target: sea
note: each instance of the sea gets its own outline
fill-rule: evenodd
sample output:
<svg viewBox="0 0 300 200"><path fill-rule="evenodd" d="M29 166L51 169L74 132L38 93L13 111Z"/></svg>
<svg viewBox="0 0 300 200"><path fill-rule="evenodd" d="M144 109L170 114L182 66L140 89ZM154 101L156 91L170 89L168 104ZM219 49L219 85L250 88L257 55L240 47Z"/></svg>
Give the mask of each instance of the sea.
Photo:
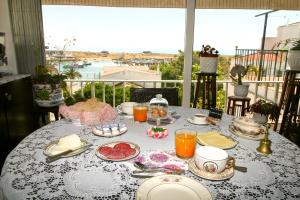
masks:
<svg viewBox="0 0 300 200"><path fill-rule="evenodd" d="M121 65L112 61L96 61L92 60L94 61L89 61L87 62L91 64L90 65L86 65L82 68L75 68L81 75L82 76L81 79L99 79L100 77L101 71L104 67L108 67L119 66ZM62 65L61 63L61 67L60 71L64 71L68 69L62 67L63 65L70 64L66 62L65 61ZM77 62L77 64L81 65L83 63L81 62ZM128 66L123 64L122 64L122 66Z"/></svg>

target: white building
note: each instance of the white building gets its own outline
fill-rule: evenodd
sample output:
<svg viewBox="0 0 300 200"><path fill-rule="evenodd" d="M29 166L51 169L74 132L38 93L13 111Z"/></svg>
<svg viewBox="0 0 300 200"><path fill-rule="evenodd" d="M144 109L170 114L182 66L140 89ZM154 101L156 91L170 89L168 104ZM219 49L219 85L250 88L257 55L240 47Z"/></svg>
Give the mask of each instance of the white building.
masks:
<svg viewBox="0 0 300 200"><path fill-rule="evenodd" d="M266 50L271 49L277 49L275 48L277 47L273 48L277 44L284 41L288 39L300 39L300 22L296 22L294 23L285 25L277 27L277 36L275 37L266 37L265 44L265 48ZM279 48L283 48L287 49L287 48L291 47L292 44L288 44L288 45L281 44L279 47Z"/></svg>
<svg viewBox="0 0 300 200"><path fill-rule="evenodd" d="M153 70L149 70L148 67L144 66L114 66L110 67L104 67L102 71L100 73L100 79L103 80L128 80L129 85L130 83L131 85L130 80L157 80L161 80L161 74L159 70L155 71ZM158 83L156 85L152 82L150 83L144 82L136 82L134 83L138 86L149 88L155 87L160 88L162 84Z"/></svg>

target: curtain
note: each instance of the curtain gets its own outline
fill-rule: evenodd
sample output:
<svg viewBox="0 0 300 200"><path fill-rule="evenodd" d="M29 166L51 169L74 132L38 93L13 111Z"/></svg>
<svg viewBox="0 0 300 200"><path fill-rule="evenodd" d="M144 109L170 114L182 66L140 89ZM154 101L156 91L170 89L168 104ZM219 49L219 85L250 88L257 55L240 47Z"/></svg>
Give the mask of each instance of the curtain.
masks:
<svg viewBox="0 0 300 200"><path fill-rule="evenodd" d="M34 75L34 70L37 65L45 65L44 39L42 13L41 0L28 0L24 1L16 0L8 0L11 20L12 26L12 31L14 42L16 54L18 70L18 74L30 74Z"/></svg>

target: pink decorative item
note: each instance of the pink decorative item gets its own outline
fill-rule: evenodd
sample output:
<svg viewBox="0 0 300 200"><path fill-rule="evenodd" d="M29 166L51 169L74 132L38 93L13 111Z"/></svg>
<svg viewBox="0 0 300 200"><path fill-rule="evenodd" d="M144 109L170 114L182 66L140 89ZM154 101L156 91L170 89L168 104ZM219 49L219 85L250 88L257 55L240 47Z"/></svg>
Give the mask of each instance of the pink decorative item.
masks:
<svg viewBox="0 0 300 200"><path fill-rule="evenodd" d="M150 137L152 137L156 139L163 138L167 136L168 134L168 130L165 128L152 127L151 129L150 127L147 131L147 135Z"/></svg>
<svg viewBox="0 0 300 200"><path fill-rule="evenodd" d="M59 108L59 113L67 119L74 120L79 119L82 124L90 125L94 125L102 123L106 123L111 121L115 119L117 116L117 112L108 104L102 102L98 102L97 99L90 99L85 102L79 102L71 106L61 105Z"/></svg>

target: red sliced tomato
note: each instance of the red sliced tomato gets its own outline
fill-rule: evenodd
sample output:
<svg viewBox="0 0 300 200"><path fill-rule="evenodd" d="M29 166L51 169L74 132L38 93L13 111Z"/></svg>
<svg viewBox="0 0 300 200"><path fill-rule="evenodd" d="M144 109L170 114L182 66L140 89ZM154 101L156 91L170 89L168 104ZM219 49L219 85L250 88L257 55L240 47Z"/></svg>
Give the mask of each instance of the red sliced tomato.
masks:
<svg viewBox="0 0 300 200"><path fill-rule="evenodd" d="M98 149L99 153L106 156L110 154L113 150L113 148L112 147L104 146L102 147L101 147Z"/></svg>
<svg viewBox="0 0 300 200"><path fill-rule="evenodd" d="M114 148L115 149L131 149L131 146L127 143L119 143L115 145Z"/></svg>

